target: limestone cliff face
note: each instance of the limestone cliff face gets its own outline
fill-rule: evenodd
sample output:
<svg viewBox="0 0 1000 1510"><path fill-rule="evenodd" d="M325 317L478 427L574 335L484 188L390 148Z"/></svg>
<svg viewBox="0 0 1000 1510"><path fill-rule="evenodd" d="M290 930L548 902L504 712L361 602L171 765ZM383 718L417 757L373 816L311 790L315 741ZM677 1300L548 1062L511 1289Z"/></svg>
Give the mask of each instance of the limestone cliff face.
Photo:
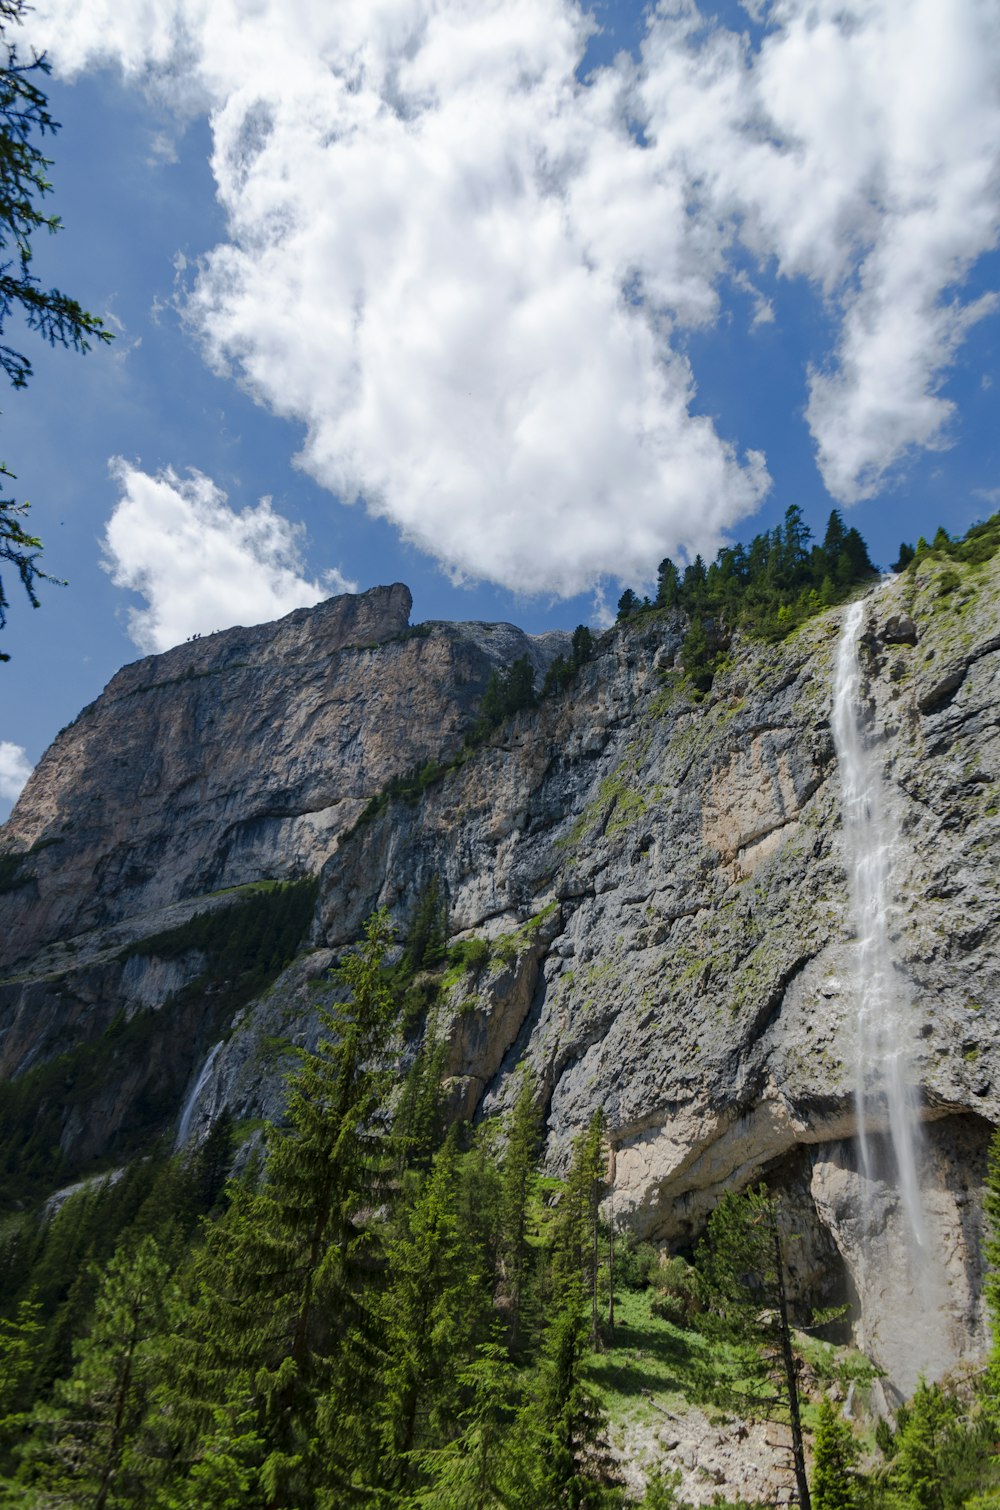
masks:
<svg viewBox="0 0 1000 1510"><path fill-rule="evenodd" d="M573 1135L601 1105L612 1128L616 1212L645 1233L681 1245L697 1234L721 1189L765 1175L785 1190L804 1237L793 1263L804 1289L836 1276L861 1299L866 1342L904 1388L912 1365L893 1340L895 1199L891 1171L867 1204L880 1210L881 1260L860 1228L853 1091L856 1011L836 763L830 730L832 665L844 611L823 614L778 647L738 643L704 703L693 703L677 665L683 625L669 622L611 630L569 691L512 720L488 746L410 805L399 801L348 833L364 801L392 775L458 744L491 666L525 652L514 631L463 625L404 640L408 595L399 587L311 610L259 631L234 631L127 668L45 757L0 841L8 851L63 837L25 860L27 882L5 896L6 958L19 960L0 991L11 1068L30 1054L30 1001L73 993L115 929L157 931L137 915L224 886L318 868L321 883L310 949L263 1001L244 1009L203 1080L191 1127L228 1104L244 1119L279 1110L283 1064L267 1046L312 1034L316 979L380 903L405 924L432 879L446 897L450 934L491 939L492 957L455 986L449 1032L452 1104L465 1115L495 1112L510 1099L513 1067L526 1058L544 1088L550 1163L562 1166ZM932 560L869 593L862 647L870 721L899 814L894 935L897 962L918 1019L931 1220L947 1265L947 1361L982 1346L978 1199L989 1126L1000 1119L1000 561L954 573ZM91 928L71 961L58 939ZM112 760L123 759L115 797L107 789ZM556 647L533 647L537 665Z"/></svg>
<svg viewBox="0 0 1000 1510"><path fill-rule="evenodd" d="M215 634L127 666L56 741L41 761L0 837L0 852L24 858L0 900L0 968L53 942L159 909L181 899L266 878L283 878L317 870L366 803L390 778L458 746L492 669L528 653L542 669L565 640L556 634L535 643L510 626L425 625L409 631L410 592L401 584L295 611L277 623Z"/></svg>

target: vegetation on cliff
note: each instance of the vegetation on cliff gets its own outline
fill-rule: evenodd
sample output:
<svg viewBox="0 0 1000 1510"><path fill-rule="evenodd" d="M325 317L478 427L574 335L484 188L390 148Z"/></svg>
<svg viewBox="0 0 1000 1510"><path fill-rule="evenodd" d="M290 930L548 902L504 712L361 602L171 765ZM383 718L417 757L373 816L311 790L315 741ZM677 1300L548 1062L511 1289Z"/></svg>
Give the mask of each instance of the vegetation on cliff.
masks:
<svg viewBox="0 0 1000 1510"><path fill-rule="evenodd" d="M731 635L739 629L764 640L780 640L814 614L847 598L859 584L871 579L875 572L864 541L856 528L846 528L838 511L832 511L822 544L811 543L811 535L798 506L786 510L783 526L755 535L748 546L723 547L708 567L699 554L682 572L669 557L659 564L655 599L640 599L630 588L624 591L618 605L618 622L640 622L647 617L682 610L689 621L681 652L689 684L699 693L707 692Z"/></svg>

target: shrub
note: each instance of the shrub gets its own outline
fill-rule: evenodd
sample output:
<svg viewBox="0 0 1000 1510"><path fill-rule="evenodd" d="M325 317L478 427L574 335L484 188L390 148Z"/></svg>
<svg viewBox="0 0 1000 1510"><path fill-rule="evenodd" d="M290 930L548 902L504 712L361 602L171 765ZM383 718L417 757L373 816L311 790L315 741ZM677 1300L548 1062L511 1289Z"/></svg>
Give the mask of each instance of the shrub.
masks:
<svg viewBox="0 0 1000 1510"><path fill-rule="evenodd" d="M460 966L469 972L477 971L485 965L490 957L490 946L488 940L479 936L459 941L452 945L448 951L448 963L453 966Z"/></svg>

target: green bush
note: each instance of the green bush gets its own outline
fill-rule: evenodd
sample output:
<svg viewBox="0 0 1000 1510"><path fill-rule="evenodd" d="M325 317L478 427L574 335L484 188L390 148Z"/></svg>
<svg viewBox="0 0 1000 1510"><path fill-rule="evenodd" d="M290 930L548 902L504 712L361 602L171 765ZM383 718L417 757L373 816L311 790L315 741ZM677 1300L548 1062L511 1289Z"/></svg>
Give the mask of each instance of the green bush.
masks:
<svg viewBox="0 0 1000 1510"><path fill-rule="evenodd" d="M678 1326L684 1325L690 1318L696 1308L697 1295L695 1270L680 1256L663 1260L650 1276L650 1283L656 1293L651 1305L653 1314Z"/></svg>
<svg viewBox="0 0 1000 1510"><path fill-rule="evenodd" d="M490 959L490 944L485 938L475 936L468 939L459 941L452 945L448 951L448 963L454 967L459 966L470 972L479 971Z"/></svg>

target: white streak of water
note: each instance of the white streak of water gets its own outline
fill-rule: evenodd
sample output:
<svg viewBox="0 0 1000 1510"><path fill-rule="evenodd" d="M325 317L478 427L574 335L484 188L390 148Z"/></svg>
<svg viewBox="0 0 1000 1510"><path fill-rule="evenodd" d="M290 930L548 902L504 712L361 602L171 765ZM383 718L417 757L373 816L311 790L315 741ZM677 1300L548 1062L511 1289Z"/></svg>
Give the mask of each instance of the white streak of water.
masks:
<svg viewBox="0 0 1000 1510"><path fill-rule="evenodd" d="M222 1046L221 1042L213 1046L205 1059L193 1088L186 1101L180 1117L175 1145L175 1150L181 1149L188 1141L196 1108L202 1093L210 1078L218 1054Z"/></svg>
<svg viewBox="0 0 1000 1510"><path fill-rule="evenodd" d="M919 1113L913 1077L912 1010L903 984L895 968L889 938L889 915L895 834L878 763L863 733L859 642L866 604L859 600L848 609L838 651L834 689L833 730L840 770L845 846L852 916L857 936L858 1045L855 1088L862 1167L867 1183L875 1177L871 1131L888 1127L909 1235L918 1249L926 1246L926 1235L919 1180Z"/></svg>
<svg viewBox="0 0 1000 1510"><path fill-rule="evenodd" d="M932 1373L940 1339L936 1337L944 1299L939 1256L932 1251L920 1182L923 1150L916 1071L915 1015L907 984L894 964L890 923L898 840L889 792L883 780L877 750L866 737L860 644L867 602L853 603L846 614L835 667L832 727L840 774L845 856L852 921L856 938L854 957L857 1034L855 1088L865 1252L891 1256L891 1267L899 1266L899 1280L892 1287L905 1289L887 1309L902 1321L908 1311L911 1334L915 1309L927 1331L890 1344L898 1355L924 1344L928 1350L913 1362L915 1370ZM894 1204L893 1187L899 1196L893 1234L885 1227ZM902 1243L903 1251L893 1253L894 1238ZM887 1133L891 1158L885 1159Z"/></svg>

